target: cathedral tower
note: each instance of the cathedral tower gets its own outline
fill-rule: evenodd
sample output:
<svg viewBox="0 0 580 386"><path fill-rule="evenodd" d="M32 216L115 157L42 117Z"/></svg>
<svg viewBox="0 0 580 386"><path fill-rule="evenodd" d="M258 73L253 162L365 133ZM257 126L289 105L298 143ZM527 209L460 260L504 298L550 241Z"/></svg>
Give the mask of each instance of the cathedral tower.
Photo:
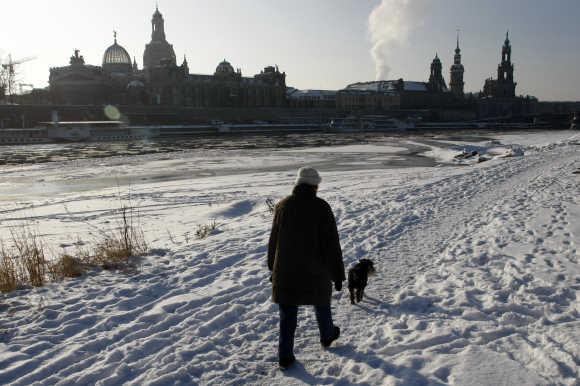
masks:
<svg viewBox="0 0 580 386"><path fill-rule="evenodd" d="M452 93L458 97L464 97L464 67L461 62L461 51L459 45L459 34L457 37L457 45L455 50L454 63L451 67L450 72L450 88Z"/></svg>
<svg viewBox="0 0 580 386"><path fill-rule="evenodd" d="M442 64L437 54L436 55L431 65L431 71L428 85L432 92L444 92L448 90L444 79L442 75Z"/></svg>
<svg viewBox="0 0 580 386"><path fill-rule="evenodd" d="M158 66L165 65L176 66L176 56L172 45L167 42L164 27L164 19L157 7L152 19L152 39L150 43L146 45L144 56L143 65L144 69L147 70Z"/></svg>
<svg viewBox="0 0 580 386"><path fill-rule="evenodd" d="M514 67L511 61L511 44L509 38L509 30L506 34L506 38L504 44L502 48L502 59L500 64L498 67L498 76L497 80L498 82L497 95L495 96L502 97L515 97L515 90L516 84L514 81Z"/></svg>

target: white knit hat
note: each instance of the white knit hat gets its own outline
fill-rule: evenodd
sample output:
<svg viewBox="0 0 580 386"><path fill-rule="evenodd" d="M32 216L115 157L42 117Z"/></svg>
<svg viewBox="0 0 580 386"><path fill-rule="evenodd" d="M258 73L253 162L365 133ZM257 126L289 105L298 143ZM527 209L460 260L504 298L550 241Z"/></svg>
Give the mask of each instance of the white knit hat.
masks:
<svg viewBox="0 0 580 386"><path fill-rule="evenodd" d="M313 168L309 167L304 167L299 169L297 177L294 185L305 184L311 185L318 186L322 180L317 170Z"/></svg>

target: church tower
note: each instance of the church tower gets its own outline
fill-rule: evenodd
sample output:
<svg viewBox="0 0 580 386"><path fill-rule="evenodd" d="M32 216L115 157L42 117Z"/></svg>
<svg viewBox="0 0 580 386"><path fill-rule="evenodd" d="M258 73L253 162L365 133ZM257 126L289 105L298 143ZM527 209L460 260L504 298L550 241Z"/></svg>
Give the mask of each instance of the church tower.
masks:
<svg viewBox="0 0 580 386"><path fill-rule="evenodd" d="M459 34L457 37L457 45L455 50L454 63L451 67L450 72L450 88L452 93L456 96L462 98L464 95L464 67L461 62L461 51L459 45Z"/></svg>
<svg viewBox="0 0 580 386"><path fill-rule="evenodd" d="M430 90L430 91L438 93L447 91L448 90L444 79L442 75L442 64L437 54L436 55L431 65L431 71L428 85Z"/></svg>
<svg viewBox="0 0 580 386"><path fill-rule="evenodd" d="M165 41L166 39L164 27L164 20L162 15L159 11L157 7L156 6L156 10L153 16L152 21L152 41Z"/></svg>
<svg viewBox="0 0 580 386"><path fill-rule="evenodd" d="M160 66L176 66L176 56L172 45L167 42L164 26L164 19L157 7L151 21L152 27L152 34L151 41L146 47L144 55L143 66L145 70Z"/></svg>
<svg viewBox="0 0 580 386"><path fill-rule="evenodd" d="M506 38L504 44L502 48L502 58L501 62L498 67L498 76L497 80L498 84L497 91L497 97L515 97L515 90L516 84L514 81L514 67L511 61L511 44L509 38L509 30L506 34Z"/></svg>

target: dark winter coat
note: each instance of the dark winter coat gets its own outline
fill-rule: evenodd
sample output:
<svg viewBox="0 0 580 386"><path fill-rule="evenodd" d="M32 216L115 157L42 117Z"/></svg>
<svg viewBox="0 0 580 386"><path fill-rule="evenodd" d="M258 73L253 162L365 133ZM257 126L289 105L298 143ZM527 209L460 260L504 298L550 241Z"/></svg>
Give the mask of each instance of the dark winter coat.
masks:
<svg viewBox="0 0 580 386"><path fill-rule="evenodd" d="M297 185L291 195L279 202L276 206L268 251L268 267L272 272L273 302L286 305L327 305L331 303L332 283L345 281L345 274L341 248L334 215L328 203L317 196L314 187L307 185Z"/></svg>

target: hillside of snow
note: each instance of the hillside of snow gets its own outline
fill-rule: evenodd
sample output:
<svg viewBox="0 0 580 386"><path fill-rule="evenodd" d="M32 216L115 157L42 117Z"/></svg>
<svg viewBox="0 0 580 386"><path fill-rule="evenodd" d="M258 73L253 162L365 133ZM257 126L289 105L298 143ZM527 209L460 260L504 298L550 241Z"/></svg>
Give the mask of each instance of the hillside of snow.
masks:
<svg viewBox="0 0 580 386"><path fill-rule="evenodd" d="M136 273L92 272L81 278L0 296L0 384L21 385L243 385L303 385L578 385L580 361L580 271L577 248L580 244L580 175L580 134L569 132L498 135L493 140L458 141L434 138L351 146L242 152L228 159L226 152L178 153L162 156L113 157L99 160L82 160L0 168L0 236L6 236L10 226L31 222L55 251L73 251L75 242L91 243L91 233L114 222L120 197L139 208L140 220L151 249ZM318 194L330 203L336 215L346 266L362 258L372 258L379 271L370 281L363 302L352 307L346 290L333 294L333 317L343 333L329 350L321 350L313 309L301 308L295 348L298 363L284 373L277 368L278 310L272 303L266 249L272 218L265 200L278 200L290 193L297 168L305 164L320 165L323 180ZM380 163L398 159L409 146L422 148L423 156L439 163L433 167L379 167ZM493 155L485 162L454 163L453 159L466 148ZM204 240L195 237L197 227L215 221L218 230ZM496 149L522 149L514 157Z"/></svg>

